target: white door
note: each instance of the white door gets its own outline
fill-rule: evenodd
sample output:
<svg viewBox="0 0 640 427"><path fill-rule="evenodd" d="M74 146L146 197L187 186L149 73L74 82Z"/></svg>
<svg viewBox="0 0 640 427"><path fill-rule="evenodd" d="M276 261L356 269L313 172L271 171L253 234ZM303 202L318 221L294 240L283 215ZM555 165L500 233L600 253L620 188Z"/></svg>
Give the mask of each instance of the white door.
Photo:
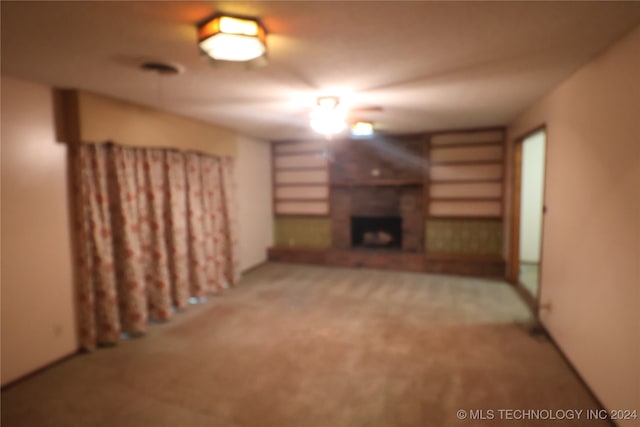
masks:
<svg viewBox="0 0 640 427"><path fill-rule="evenodd" d="M522 155L521 184L520 227L519 268L519 280L533 297L537 298L539 290L539 281L541 246L544 187L546 137L545 130L541 130L523 140Z"/></svg>

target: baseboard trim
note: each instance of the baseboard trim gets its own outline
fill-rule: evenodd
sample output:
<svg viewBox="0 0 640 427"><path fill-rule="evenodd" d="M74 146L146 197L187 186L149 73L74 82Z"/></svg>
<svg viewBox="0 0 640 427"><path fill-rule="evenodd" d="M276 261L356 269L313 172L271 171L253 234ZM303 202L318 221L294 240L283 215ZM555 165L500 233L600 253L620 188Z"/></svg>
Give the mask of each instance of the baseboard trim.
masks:
<svg viewBox="0 0 640 427"><path fill-rule="evenodd" d="M521 282L517 281L512 281L510 282L520 297L525 303L531 311L532 314L538 322L538 303L536 297L532 296L528 290L524 286Z"/></svg>
<svg viewBox="0 0 640 427"><path fill-rule="evenodd" d="M599 408L597 409L608 411L601 401L591 388L577 369L559 345L550 332L539 320L538 323L542 328L545 332L551 343L561 356L586 390L590 396L595 402ZM609 418L605 421L607 421L610 427L621 427L617 423Z"/></svg>
<svg viewBox="0 0 640 427"><path fill-rule="evenodd" d="M268 263L268 260L263 260L265 261L259 262L259 263L247 268L246 269L241 271L241 273L242 275L250 273L262 267Z"/></svg>
<svg viewBox="0 0 640 427"><path fill-rule="evenodd" d="M44 371L49 369L57 365L61 364L82 353L82 350L78 349L73 352L56 359L30 372L20 376L12 380L7 383L0 386L0 391L4 391L13 387L31 378L40 374Z"/></svg>

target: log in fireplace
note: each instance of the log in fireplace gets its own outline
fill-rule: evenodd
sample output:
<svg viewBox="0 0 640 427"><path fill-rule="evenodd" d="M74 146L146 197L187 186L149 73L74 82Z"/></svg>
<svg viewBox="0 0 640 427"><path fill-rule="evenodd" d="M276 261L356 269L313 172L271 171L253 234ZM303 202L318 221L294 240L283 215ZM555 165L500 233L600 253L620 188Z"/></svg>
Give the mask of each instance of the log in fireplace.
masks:
<svg viewBox="0 0 640 427"><path fill-rule="evenodd" d="M351 216L351 246L355 248L390 249L402 249L402 218L398 216L377 216L373 217L357 216Z"/></svg>

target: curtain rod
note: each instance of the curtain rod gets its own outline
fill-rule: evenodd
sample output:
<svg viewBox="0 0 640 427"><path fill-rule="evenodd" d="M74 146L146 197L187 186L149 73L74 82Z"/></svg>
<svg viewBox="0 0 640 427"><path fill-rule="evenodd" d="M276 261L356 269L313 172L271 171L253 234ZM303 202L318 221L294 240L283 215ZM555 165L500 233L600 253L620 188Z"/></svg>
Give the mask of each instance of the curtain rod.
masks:
<svg viewBox="0 0 640 427"><path fill-rule="evenodd" d="M226 155L222 155L196 150L190 149L186 150L174 147L149 146L145 146L125 145L117 143L111 140L100 142L79 142L79 144L92 145L103 145L107 147L118 147L136 149L149 149L162 150L180 153L191 153L204 155L213 157L222 158L229 158L234 159L234 156Z"/></svg>

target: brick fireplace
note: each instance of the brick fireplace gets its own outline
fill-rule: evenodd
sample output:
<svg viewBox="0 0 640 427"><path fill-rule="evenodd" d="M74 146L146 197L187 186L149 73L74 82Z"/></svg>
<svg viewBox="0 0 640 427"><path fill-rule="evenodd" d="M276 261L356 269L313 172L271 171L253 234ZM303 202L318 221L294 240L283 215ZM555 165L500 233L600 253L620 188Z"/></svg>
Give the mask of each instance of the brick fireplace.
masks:
<svg viewBox="0 0 640 427"><path fill-rule="evenodd" d="M330 166L331 188L330 209L332 244L334 249L383 249L410 252L424 252L423 190L422 184L420 140L409 140L397 141L347 141L335 143L332 154L334 159ZM363 218L365 223L369 223L368 235L358 236L360 224L353 218ZM373 242L380 242L394 235L394 226L398 229L392 244L362 244L366 237ZM384 225L384 218L393 219Z"/></svg>

